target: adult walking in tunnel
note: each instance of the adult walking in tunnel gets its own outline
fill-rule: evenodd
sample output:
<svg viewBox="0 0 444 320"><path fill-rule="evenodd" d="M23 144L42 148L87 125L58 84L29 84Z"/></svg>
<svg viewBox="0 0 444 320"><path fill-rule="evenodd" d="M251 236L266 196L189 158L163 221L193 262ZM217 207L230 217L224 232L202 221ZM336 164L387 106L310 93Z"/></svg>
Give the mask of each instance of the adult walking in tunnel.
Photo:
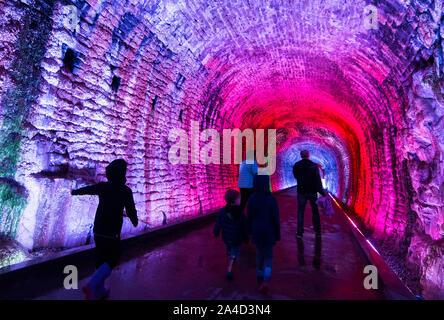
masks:
<svg viewBox="0 0 444 320"><path fill-rule="evenodd" d="M319 211L316 203L318 191L322 196L327 196L323 188L319 172L319 165L308 159L310 155L309 150L303 150L299 153L302 159L293 165L293 174L297 181L298 212L297 221L297 237L302 238L304 230L304 215L306 203L309 200L312 211L312 221L314 230L317 236L321 236L321 228Z"/></svg>
<svg viewBox="0 0 444 320"><path fill-rule="evenodd" d="M99 204L96 212L93 231L96 248L96 271L87 284L82 288L88 300L103 298L109 294L109 290L105 289L104 282L118 262L120 254L120 237L123 221L123 209L125 208L126 214L130 219L135 228L138 224L137 211L136 212L132 191L126 184L126 178L127 162L122 159L118 159L111 162L106 168L106 176L108 181L85 187L72 191L72 195L99 195Z"/></svg>
<svg viewBox="0 0 444 320"><path fill-rule="evenodd" d="M246 158L240 165L239 168L238 187L240 191L241 195L241 206L242 212L245 208L248 200L251 195L254 191L254 178L258 172L258 164L255 158L255 151L248 151Z"/></svg>
<svg viewBox="0 0 444 320"><path fill-rule="evenodd" d="M254 184L255 190L249 200L247 208L247 215L249 230L252 237L252 242L257 246L257 255L256 259L257 267L257 278L259 286L259 292L267 293L271 276L273 259L273 248L276 242L280 240L280 224L278 203L275 197L270 191L270 181L268 175L256 175L254 178Z"/></svg>

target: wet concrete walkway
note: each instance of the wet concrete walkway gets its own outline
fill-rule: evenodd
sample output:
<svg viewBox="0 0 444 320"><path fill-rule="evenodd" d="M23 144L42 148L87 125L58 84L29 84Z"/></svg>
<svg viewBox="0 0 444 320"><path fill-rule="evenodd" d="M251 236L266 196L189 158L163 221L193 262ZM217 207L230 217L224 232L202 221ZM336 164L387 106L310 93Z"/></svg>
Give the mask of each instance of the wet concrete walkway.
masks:
<svg viewBox="0 0 444 320"><path fill-rule="evenodd" d="M297 201L295 188L276 193L279 202L282 240L275 246L275 257L269 295L263 295L257 291L255 268L255 247L251 244L242 246L240 256L234 271L234 280L230 281L224 278L226 265L224 245L221 240L212 238L211 234L213 225L207 224L197 229L176 233L165 239L154 239L145 244L140 244L122 254L122 262L113 272L107 283L111 288L110 299L383 299L381 292L373 290L366 290L363 286L364 277L363 268L368 263L353 237L342 215L338 213L332 217L321 216L323 232L321 240L316 240L311 223L311 208L307 203L305 215L305 231L303 240L296 240L296 223ZM38 299L83 299L82 290L66 290L62 288L48 293ZM80 280L79 288L89 280L85 278Z"/></svg>

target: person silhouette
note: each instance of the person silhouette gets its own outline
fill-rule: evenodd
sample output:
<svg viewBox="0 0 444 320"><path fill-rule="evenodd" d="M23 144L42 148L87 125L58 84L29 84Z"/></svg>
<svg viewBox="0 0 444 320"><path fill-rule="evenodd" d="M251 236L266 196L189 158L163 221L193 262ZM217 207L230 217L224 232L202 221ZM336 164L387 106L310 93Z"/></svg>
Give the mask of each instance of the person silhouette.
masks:
<svg viewBox="0 0 444 320"><path fill-rule="evenodd" d="M249 241L246 219L244 214L240 206L240 194L237 190L229 189L225 194L226 206L219 211L216 220L213 230L213 236L217 238L222 229L222 238L226 246L226 252L228 259L228 268L226 274L226 279L232 279L233 277L232 268L239 255L241 244L243 242L248 243Z"/></svg>
<svg viewBox="0 0 444 320"><path fill-rule="evenodd" d="M273 261L273 248L276 242L281 240L279 210L277 199L271 194L270 187L270 177L266 175L256 175L254 178L254 184L255 190L248 201L247 208L247 214L248 228L252 238L252 242L256 245L257 252L256 259L258 287L259 291L263 293L268 293Z"/></svg>
<svg viewBox="0 0 444 320"><path fill-rule="evenodd" d="M76 190L72 190L71 195L99 195L99 202L95 217L93 230L96 249L96 270L86 285L82 289L85 294L87 300L106 298L109 294L109 289L105 289L104 282L118 262L120 253L120 234L123 222L123 210L125 209L126 215L131 221L135 228L138 224L137 213L134 202L132 191L126 184L126 178L127 162L122 159L118 159L111 162L106 168L106 176L108 181L81 188Z"/></svg>
<svg viewBox="0 0 444 320"><path fill-rule="evenodd" d="M247 153L246 158L240 165L239 168L238 187L240 191L241 195L241 208L243 212L249 199L249 198L254 191L254 187L253 183L254 179L258 172L258 164L255 158L255 151L250 149Z"/></svg>
<svg viewBox="0 0 444 320"><path fill-rule="evenodd" d="M304 214L306 203L309 200L312 210L312 219L313 227L317 236L321 236L321 227L318 207L316 203L318 191L324 197L326 194L323 188L319 172L319 165L309 160L310 154L308 150L302 150L300 153L302 160L296 162L293 168L293 174L297 181L298 212L297 221L297 237L302 238L304 230Z"/></svg>

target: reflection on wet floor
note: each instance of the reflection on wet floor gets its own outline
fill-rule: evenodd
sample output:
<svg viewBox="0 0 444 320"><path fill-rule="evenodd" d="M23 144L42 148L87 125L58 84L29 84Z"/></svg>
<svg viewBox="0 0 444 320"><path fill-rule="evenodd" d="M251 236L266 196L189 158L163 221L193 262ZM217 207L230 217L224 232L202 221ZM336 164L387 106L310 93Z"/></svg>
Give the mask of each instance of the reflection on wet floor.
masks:
<svg viewBox="0 0 444 320"><path fill-rule="evenodd" d="M315 237L315 241L313 258L312 263L313 267L317 269L320 269L322 262L322 238L320 237ZM297 246L297 250L298 262L300 266L305 266L306 262L305 261L305 249L304 240L299 238L296 238Z"/></svg>
<svg viewBox="0 0 444 320"><path fill-rule="evenodd" d="M226 259L224 245L220 239L213 239L211 235L212 225L208 224L189 232L175 233L167 241L151 240L147 243L141 243L123 254L121 264L115 268L107 283L111 288L110 299L379 299L383 298L379 291L367 290L363 287L365 260L342 217L337 214L332 217L321 217L322 229L322 238L316 238L311 225L311 209L309 203L306 208L305 231L303 239L296 239L296 219L297 205L296 190L290 189L276 194L279 201L282 239L275 247L273 271L269 295L263 295L257 291L255 264L255 247L251 244L242 246L239 259L234 268L234 280L225 280ZM62 288L46 294L38 299L84 299L81 290L66 290ZM88 280L80 279L79 288Z"/></svg>

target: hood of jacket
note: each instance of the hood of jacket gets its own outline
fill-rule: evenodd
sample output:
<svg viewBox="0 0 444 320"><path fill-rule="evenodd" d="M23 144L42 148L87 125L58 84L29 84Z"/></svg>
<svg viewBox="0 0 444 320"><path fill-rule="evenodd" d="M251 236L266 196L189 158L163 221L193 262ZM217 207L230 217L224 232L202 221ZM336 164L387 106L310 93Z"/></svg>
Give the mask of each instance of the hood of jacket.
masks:
<svg viewBox="0 0 444 320"><path fill-rule="evenodd" d="M256 192L263 192L270 193L270 179L269 175L256 175L254 178L254 188Z"/></svg>
<svg viewBox="0 0 444 320"><path fill-rule="evenodd" d="M126 182L126 178L127 162L122 159L118 159L113 161L106 167L106 176L109 182L117 184L125 184Z"/></svg>

